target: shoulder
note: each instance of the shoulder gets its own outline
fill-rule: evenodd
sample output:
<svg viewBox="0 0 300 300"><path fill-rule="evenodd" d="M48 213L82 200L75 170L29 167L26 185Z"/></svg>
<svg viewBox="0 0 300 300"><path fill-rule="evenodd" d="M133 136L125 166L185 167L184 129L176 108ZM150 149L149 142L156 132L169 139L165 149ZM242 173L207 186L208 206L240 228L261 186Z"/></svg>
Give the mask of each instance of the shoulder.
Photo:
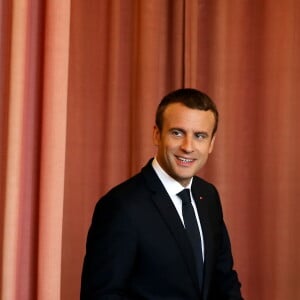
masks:
<svg viewBox="0 0 300 300"><path fill-rule="evenodd" d="M141 173L139 173L121 183L117 185L110 190L109 190L105 196L105 197L120 198L131 198L146 190L146 186L145 181Z"/></svg>
<svg viewBox="0 0 300 300"><path fill-rule="evenodd" d="M152 190L151 185L149 185L149 181L152 182L156 180L157 179L154 171L151 165L151 159L141 170L140 172L134 175L128 179L117 185L107 192L107 194L103 197L124 198L129 198L140 195L140 193L150 192L148 191Z"/></svg>
<svg viewBox="0 0 300 300"><path fill-rule="evenodd" d="M133 217L129 217L133 214L133 209L140 198L136 196L141 188L141 181L142 183L139 173L131 178L117 185L111 189L98 200L95 206L92 219L92 228L91 232L101 230L99 229L105 230L103 229L109 230L115 226L123 226L122 224L127 224L128 227L132 222ZM145 197L141 198L145 200Z"/></svg>
<svg viewBox="0 0 300 300"><path fill-rule="evenodd" d="M96 205L96 210L115 212L120 211L126 211L130 210L130 207L135 206L139 203L139 204L148 198L149 192L145 183L145 181L140 172L132 177L110 189L107 193L100 197Z"/></svg>
<svg viewBox="0 0 300 300"><path fill-rule="evenodd" d="M215 185L205 180L204 179L197 176L194 176L192 185L192 189L196 189L195 190L211 194L217 196L215 197L219 197L217 187L216 189Z"/></svg>

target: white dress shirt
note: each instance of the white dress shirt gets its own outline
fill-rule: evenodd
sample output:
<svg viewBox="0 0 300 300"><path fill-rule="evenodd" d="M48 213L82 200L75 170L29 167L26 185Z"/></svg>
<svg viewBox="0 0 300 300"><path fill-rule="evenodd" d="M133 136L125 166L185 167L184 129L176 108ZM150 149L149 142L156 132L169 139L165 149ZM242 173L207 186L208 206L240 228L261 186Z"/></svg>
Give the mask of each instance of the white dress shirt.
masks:
<svg viewBox="0 0 300 300"><path fill-rule="evenodd" d="M200 219L199 218L195 202L191 192L191 187L193 178L191 179L189 184L185 187L184 188L181 184L166 173L159 164L155 157L152 163L152 164L152 165L157 175L161 181L172 201L183 224L184 226L184 221L182 213L182 201L179 196L176 195L185 188L188 188L190 192L191 199L192 205L194 209L195 214L199 229L201 239L202 249L202 257L204 261L204 243L203 236Z"/></svg>

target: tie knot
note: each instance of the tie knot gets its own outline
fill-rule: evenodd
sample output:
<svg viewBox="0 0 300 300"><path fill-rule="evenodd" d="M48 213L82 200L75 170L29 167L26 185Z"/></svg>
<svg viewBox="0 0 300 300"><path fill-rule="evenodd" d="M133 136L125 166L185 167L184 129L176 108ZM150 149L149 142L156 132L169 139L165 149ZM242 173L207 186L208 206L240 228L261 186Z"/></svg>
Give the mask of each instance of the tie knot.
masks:
<svg viewBox="0 0 300 300"><path fill-rule="evenodd" d="M186 188L187 189L184 189L180 192L177 194L181 199L183 203L183 204L187 204L191 203L190 192L190 190Z"/></svg>

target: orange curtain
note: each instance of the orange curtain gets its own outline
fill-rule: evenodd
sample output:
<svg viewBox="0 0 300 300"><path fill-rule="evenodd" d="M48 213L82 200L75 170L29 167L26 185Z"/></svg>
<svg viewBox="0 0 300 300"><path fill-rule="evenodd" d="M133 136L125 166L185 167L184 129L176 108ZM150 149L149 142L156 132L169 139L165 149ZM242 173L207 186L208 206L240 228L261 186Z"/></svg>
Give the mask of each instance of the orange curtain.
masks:
<svg viewBox="0 0 300 300"><path fill-rule="evenodd" d="M300 109L300 57L300 2L296 0L248 0L244 1L198 0L103 0L78 1L0 0L0 227L0 298L4 300L55 299L71 300L79 297L80 275L85 248L85 240L94 206L99 197L110 188L138 171L155 152L151 137L156 106L167 91L182 87L196 87L206 92L217 102L221 117L215 150L206 166L200 175L216 184L221 194L225 216L231 236L236 265L243 287L244 299L262 299L283 300L300 298L298 279L300 267L300 240L298 232L300 225L300 185L300 137L297 113Z"/></svg>
<svg viewBox="0 0 300 300"><path fill-rule="evenodd" d="M69 50L70 2L55 0L45 4L38 0L18 0L11 2L1 0L1 57L1 116L1 217L3 228L1 232L1 299L60 299L61 257L64 191L65 179L64 181L66 135Z"/></svg>

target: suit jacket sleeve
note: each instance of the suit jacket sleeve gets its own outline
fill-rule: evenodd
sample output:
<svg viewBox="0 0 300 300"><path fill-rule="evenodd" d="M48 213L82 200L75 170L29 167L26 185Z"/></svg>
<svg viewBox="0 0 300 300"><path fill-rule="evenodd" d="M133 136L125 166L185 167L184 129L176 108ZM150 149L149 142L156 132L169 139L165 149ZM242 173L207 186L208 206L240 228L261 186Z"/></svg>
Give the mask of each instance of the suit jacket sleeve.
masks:
<svg viewBox="0 0 300 300"><path fill-rule="evenodd" d="M136 253L136 240L135 231L129 219L126 214L125 209L120 204L116 205L116 201L110 196L106 196L97 203L94 213L91 226L88 235L86 249L86 254L83 267L81 285L81 300L92 300L103 299L112 300L127 299L125 288L133 266Z"/></svg>

